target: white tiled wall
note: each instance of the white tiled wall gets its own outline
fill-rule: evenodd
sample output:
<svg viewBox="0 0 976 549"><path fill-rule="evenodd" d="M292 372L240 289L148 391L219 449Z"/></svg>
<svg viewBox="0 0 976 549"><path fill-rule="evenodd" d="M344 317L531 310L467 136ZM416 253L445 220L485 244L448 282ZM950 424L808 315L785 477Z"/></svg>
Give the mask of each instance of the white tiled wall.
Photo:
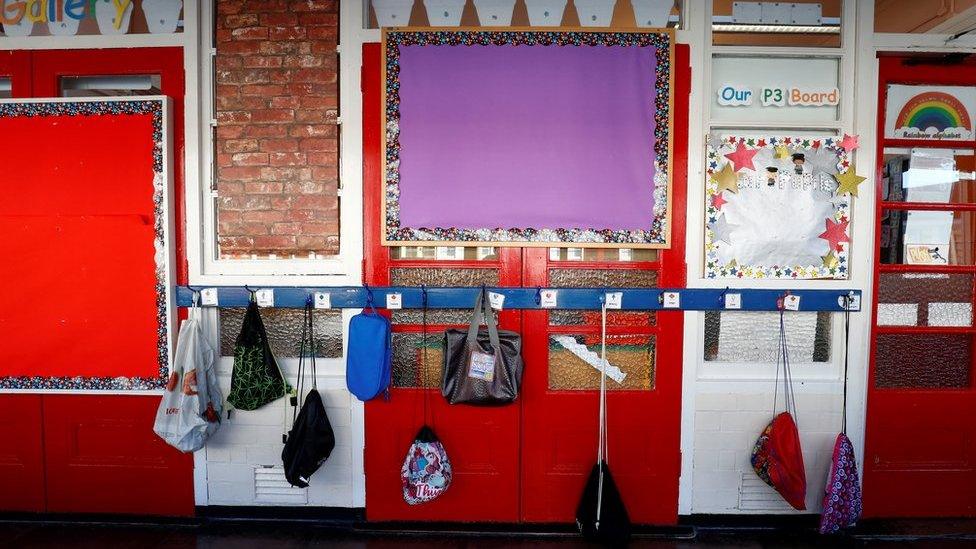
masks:
<svg viewBox="0 0 976 549"><path fill-rule="evenodd" d="M210 440L205 448L206 464L207 504L212 505L243 506L264 505L297 505L295 495L284 494L259 499L255 497L254 471L256 467L281 466L282 435L291 425L292 410L283 399L253 411L234 410L229 421L225 420L221 428ZM318 386L336 437L336 446L329 458L312 477L307 492L307 505L335 507L361 507L362 455L361 426L354 427L357 413L361 416L361 404L346 390L344 377L332 369L324 376L320 367ZM232 359L224 356L220 361L218 368L224 395L229 391ZM294 361L280 361L291 383L295 381Z"/></svg>
<svg viewBox="0 0 976 549"><path fill-rule="evenodd" d="M752 482L754 475L750 461L751 451L758 436L772 418L772 392L738 391L735 382L728 382L726 392L700 392L696 395L693 470L693 489L692 512L698 514L794 512L770 487ZM834 441L840 429L842 396L829 391L819 391L814 388L812 392L804 390L796 393L797 419L807 478L807 512L819 513ZM757 507L756 498L772 503Z"/></svg>

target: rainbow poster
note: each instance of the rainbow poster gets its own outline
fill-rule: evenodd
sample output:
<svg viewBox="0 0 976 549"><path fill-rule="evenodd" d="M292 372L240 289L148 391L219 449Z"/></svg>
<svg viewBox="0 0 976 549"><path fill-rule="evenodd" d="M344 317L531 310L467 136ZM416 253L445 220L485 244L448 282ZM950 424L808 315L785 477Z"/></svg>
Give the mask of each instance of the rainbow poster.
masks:
<svg viewBox="0 0 976 549"><path fill-rule="evenodd" d="M976 93L972 88L948 86L944 87L893 85L888 87L886 115L886 137L897 139L930 140L968 140L973 138L973 126L970 113L976 102Z"/></svg>

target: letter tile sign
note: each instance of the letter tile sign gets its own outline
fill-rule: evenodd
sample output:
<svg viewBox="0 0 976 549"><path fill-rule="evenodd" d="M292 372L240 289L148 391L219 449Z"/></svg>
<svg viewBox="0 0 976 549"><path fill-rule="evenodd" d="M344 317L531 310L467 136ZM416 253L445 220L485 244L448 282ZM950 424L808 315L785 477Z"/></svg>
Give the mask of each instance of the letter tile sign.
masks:
<svg viewBox="0 0 976 549"><path fill-rule="evenodd" d="M159 389L165 384L173 338L173 219L169 202L172 195L169 107L166 97L141 97L129 99L0 100L0 190L5 198L0 202L0 365L0 390L53 390L122 391Z"/></svg>
<svg viewBox="0 0 976 549"><path fill-rule="evenodd" d="M858 185L866 178L858 176L850 159L851 151L857 147L857 137L738 136L711 137L707 148L705 220L705 273L708 278L795 279L847 279L849 275L850 219L850 196L857 196Z"/></svg>

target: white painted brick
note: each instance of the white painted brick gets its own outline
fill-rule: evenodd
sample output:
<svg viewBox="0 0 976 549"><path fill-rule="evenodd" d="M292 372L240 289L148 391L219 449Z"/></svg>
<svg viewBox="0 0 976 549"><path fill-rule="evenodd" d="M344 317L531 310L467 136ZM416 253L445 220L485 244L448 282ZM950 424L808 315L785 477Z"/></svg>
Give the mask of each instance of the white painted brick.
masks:
<svg viewBox="0 0 976 549"><path fill-rule="evenodd" d="M694 444L696 452L703 450L707 451L711 450L715 451L723 449L734 448L741 446L742 434L734 432L732 433L718 432L701 432L696 434Z"/></svg>
<svg viewBox="0 0 976 549"><path fill-rule="evenodd" d="M764 411L768 413L772 413L774 400L773 387L771 384L769 393L758 393L740 394L736 395L737 410L742 411ZM780 406L782 406L783 397L780 391L779 400Z"/></svg>
<svg viewBox="0 0 976 549"><path fill-rule="evenodd" d="M718 452L714 451L695 451L693 458L693 465L696 475L698 471L714 471L718 469L719 462L718 459Z"/></svg>
<svg viewBox="0 0 976 549"><path fill-rule="evenodd" d="M696 409L704 411L709 410L716 410L720 411L737 409L736 400L736 395L733 393L709 393L705 394L698 394L696 397Z"/></svg>
<svg viewBox="0 0 976 549"><path fill-rule="evenodd" d="M740 412L727 412L722 415L721 429L724 431L747 431L758 436L762 430L766 427L773 417L769 412L742 411Z"/></svg>
<svg viewBox="0 0 976 549"><path fill-rule="evenodd" d="M736 511L738 504L738 487L734 490L716 490L696 489L693 495L693 509L695 513L727 513Z"/></svg>
<svg viewBox="0 0 976 549"><path fill-rule="evenodd" d="M228 446L216 444L211 438L205 448L206 459L208 463L213 463L230 462L230 450Z"/></svg>
<svg viewBox="0 0 976 549"><path fill-rule="evenodd" d="M730 412L712 411L697 411L695 417L695 431L717 431L721 429L722 419L723 414Z"/></svg>
<svg viewBox="0 0 976 549"><path fill-rule="evenodd" d="M282 463L281 454L283 447L282 443L275 445L257 445L245 447L246 453L246 462L252 465L278 465Z"/></svg>
<svg viewBox="0 0 976 549"><path fill-rule="evenodd" d="M246 447L240 446L232 446L231 449L231 462L236 464L247 463Z"/></svg>
<svg viewBox="0 0 976 549"><path fill-rule="evenodd" d="M733 450L720 450L718 456L718 464L717 469L721 471L736 471L736 461L737 452Z"/></svg>
<svg viewBox="0 0 976 549"><path fill-rule="evenodd" d="M254 475L252 466L247 464L213 464L208 466L208 480L213 483L226 482L253 484Z"/></svg>
<svg viewBox="0 0 976 549"><path fill-rule="evenodd" d="M225 504L232 505L250 504L254 501L253 482L253 478L248 482L222 482L208 481L208 487L209 503L215 505Z"/></svg>
<svg viewBox="0 0 976 549"><path fill-rule="evenodd" d="M700 472L696 471L694 478L695 485L700 484L707 490L724 491L735 491L739 489L741 474L735 471L728 471Z"/></svg>

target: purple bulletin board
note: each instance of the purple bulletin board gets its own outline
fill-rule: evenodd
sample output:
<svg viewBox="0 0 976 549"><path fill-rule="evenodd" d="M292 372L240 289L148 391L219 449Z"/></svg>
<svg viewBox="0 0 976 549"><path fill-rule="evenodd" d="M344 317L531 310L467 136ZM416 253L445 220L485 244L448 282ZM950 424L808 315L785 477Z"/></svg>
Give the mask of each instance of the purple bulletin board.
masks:
<svg viewBox="0 0 976 549"><path fill-rule="evenodd" d="M670 234L673 32L666 30L638 32L490 31L395 31L384 32L385 152L384 245L456 244L529 246L668 247Z"/></svg>

